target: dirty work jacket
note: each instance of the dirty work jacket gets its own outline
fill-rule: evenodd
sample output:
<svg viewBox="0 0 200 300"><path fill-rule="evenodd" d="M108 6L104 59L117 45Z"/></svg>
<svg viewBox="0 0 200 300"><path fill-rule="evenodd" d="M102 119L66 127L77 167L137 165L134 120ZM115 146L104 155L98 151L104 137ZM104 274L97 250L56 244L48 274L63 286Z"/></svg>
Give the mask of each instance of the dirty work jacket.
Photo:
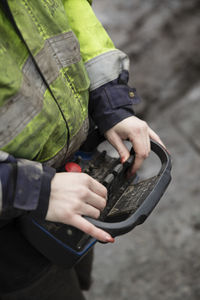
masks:
<svg viewBox="0 0 200 300"><path fill-rule="evenodd" d="M54 159L61 151L65 151L68 143L72 146L80 130L87 131L88 89L92 90L117 77L122 69L127 68L127 59L125 55L114 48L113 44L94 16L89 3L85 0L68 0L64 1L58 0L50 1L38 0L32 1L28 0L8 1L9 6L17 28L21 36L13 28L13 24L1 12L1 44L0 61L1 69L0 73L2 86L0 99L2 108L1 119L1 135L0 146L4 151L19 157L42 162ZM79 42L81 47L81 53L79 49ZM89 81L87 71L90 77Z"/></svg>
<svg viewBox="0 0 200 300"><path fill-rule="evenodd" d="M7 1L3 0L0 7L0 102L0 146L3 151L0 157L1 163L7 162L8 154L14 156L16 160L15 164L10 164L7 172L3 172L4 182L11 177L10 173L14 173L16 179L14 185L16 189L7 204L2 200L0 203L0 214L6 216L6 210L9 209L9 217L13 206L15 212L35 210L38 206L38 202L45 172L42 162L46 165L54 166L68 155L77 148L86 137L88 126L88 100L89 90L91 95L97 90L115 81L121 72L127 72L129 62L127 56L122 52L116 49L102 26L96 18L88 1L84 0L54 0L50 1L40 0L7 0L9 6L5 9ZM111 125L105 120L111 120L112 110L120 111L119 107L124 105L131 106L133 99L128 96L123 98L120 94L120 101L116 101L116 94L112 97L113 92L111 88L101 93L98 106L93 100L92 114L98 121L103 120L107 127L101 130L104 131L117 121L113 119ZM104 101L109 102L108 114L99 114L107 107L100 105ZM4 184L1 188L2 199L6 197L8 185ZM111 104L113 98L116 103Z"/></svg>
<svg viewBox="0 0 200 300"><path fill-rule="evenodd" d="M128 59L126 55L115 48L112 42L95 16L89 2L85 0L54 0L50 1L40 0L8 0L8 8L5 0L0 2L0 144L1 149L0 156L0 225L28 211L35 211L40 217L44 218L47 211L51 180L56 170L47 166L57 166L57 162L62 160L79 146L86 136L88 127L88 105L89 91L92 98L90 102L91 113L103 132L116 123L116 118L110 118L114 111L119 112L121 106L130 106L133 100L128 95L129 89L122 87L126 94L124 103L113 103L113 95L116 99L116 90L112 88L119 83L117 79L123 70L128 71ZM13 248L18 255L22 252L22 245L16 242ZM128 112L117 117L117 122L128 116L134 112ZM104 115L106 108L102 105L103 101L109 103L108 113ZM35 263L31 255L27 254L30 262ZM101 125L102 115L107 127ZM13 226L8 225L10 234ZM15 255L10 251L4 250L11 255ZM98 99L98 106L94 103ZM111 124L107 119L112 119ZM26 268L30 265L26 262ZM5 280L8 284L11 280ZM118 100L124 98L120 96ZM20 278L16 274L15 278Z"/></svg>

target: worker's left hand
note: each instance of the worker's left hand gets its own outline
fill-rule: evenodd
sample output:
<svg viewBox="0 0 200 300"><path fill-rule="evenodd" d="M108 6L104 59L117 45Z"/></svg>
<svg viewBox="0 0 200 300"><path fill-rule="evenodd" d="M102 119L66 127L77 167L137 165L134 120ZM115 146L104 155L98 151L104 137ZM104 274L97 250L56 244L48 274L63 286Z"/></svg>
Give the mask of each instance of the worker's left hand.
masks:
<svg viewBox="0 0 200 300"><path fill-rule="evenodd" d="M143 162L148 156L150 152L150 138L154 140L160 144L165 148L166 148L161 140L157 134L149 127L147 123L134 116L132 116L123 120L117 124L107 131L106 131L105 135L107 139L115 148L118 152L121 158L121 162L124 163L128 159L130 155L129 151L125 145L124 146L123 140L129 140L132 144L133 148L135 152L135 161L130 171L130 175L134 175L140 167Z"/></svg>

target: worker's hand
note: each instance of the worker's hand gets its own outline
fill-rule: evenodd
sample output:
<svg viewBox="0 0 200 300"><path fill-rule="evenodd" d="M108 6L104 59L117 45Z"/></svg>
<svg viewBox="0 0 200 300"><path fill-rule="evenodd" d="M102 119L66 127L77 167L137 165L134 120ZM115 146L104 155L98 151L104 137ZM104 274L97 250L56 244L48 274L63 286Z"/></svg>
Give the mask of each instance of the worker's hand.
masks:
<svg viewBox="0 0 200 300"><path fill-rule="evenodd" d="M145 158L147 158L150 152L150 138L158 142L165 148L165 147L158 135L147 125L147 123L134 116L132 116L123 120L114 126L105 133L107 139L115 148L118 152L121 158L122 163L126 161L130 155L129 151L125 145L124 146L123 140L129 140L132 144L133 148L135 152L135 161L130 171L130 175L134 175L138 169L139 169Z"/></svg>
<svg viewBox="0 0 200 300"><path fill-rule="evenodd" d="M78 173L73 172L69 173L57 173L52 180L51 185L51 190L48 211L47 210L46 220L68 224L80 229L86 233L97 239L103 242L112 242L115 240L108 233L96 227L84 218L82 216L88 216L94 218L98 218L101 210L103 210L106 205L107 194L107 190L104 186L94 179L88 175L84 173Z"/></svg>

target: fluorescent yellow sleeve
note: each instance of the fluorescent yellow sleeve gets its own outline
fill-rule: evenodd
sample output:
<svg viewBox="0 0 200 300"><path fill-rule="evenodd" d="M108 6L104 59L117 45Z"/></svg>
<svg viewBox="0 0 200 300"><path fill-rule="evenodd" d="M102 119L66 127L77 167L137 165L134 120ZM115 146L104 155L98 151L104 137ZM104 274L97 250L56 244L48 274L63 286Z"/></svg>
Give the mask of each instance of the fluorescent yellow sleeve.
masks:
<svg viewBox="0 0 200 300"><path fill-rule="evenodd" d="M90 4L93 1L81 0L63 0L64 7L68 17L69 25L76 35L78 39L80 44L81 53L84 63L95 57L106 52L116 49L113 43L106 32L101 24L96 17L94 13Z"/></svg>
<svg viewBox="0 0 200 300"><path fill-rule="evenodd" d="M102 25L98 20L94 13L90 4L93 1L81 0L63 0L63 2L68 19L69 25L76 35L79 41L81 54L83 60L90 80L90 90L93 90L106 83L118 78L118 77L122 70L129 70L129 60L126 54L116 49L112 41L105 30Z"/></svg>

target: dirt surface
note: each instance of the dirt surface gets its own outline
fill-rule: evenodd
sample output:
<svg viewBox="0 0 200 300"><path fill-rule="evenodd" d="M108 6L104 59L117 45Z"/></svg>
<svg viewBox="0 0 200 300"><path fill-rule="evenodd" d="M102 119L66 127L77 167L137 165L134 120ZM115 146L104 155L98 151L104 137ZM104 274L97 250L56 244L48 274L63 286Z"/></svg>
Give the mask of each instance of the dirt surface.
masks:
<svg viewBox="0 0 200 300"><path fill-rule="evenodd" d="M129 54L131 60L130 83L136 87L144 102L135 108L139 115L147 120L151 126L161 137L171 153L173 161L172 182L159 204L146 222L129 233L116 239L113 245L96 245L93 279L94 277L94 282L91 290L85 294L88 300L128 300L132 299L143 300L200 300L200 294L200 82L199 78L200 70L200 52L197 46L200 30L200 2L181 0L161 1L151 0L147 1L131 0L122 1L118 0L96 0L94 7L96 13L112 37L117 47ZM154 167L154 163L150 161L148 167L143 166L143 171L149 176Z"/></svg>

